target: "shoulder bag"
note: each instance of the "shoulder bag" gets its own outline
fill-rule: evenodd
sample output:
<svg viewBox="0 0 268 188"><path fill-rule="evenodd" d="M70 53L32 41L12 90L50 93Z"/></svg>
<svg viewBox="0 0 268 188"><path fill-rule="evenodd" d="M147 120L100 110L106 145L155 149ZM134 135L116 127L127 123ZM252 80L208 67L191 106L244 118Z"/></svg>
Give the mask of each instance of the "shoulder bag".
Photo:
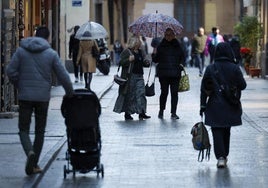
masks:
<svg viewBox="0 0 268 188"><path fill-rule="evenodd" d="M114 75L114 82L121 86L125 85L127 83L128 79L126 78L121 78L123 77L119 76L120 62L119 63L117 71L117 74ZM129 65L128 74L130 74L131 69L131 65L130 67ZM129 50L130 55L132 55L131 51Z"/></svg>

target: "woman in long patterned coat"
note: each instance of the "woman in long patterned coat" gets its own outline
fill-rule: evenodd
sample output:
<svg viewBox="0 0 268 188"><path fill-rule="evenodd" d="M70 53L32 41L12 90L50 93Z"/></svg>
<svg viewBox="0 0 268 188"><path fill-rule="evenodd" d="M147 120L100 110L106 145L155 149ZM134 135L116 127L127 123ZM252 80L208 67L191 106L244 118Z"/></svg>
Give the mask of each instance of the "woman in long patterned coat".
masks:
<svg viewBox="0 0 268 188"><path fill-rule="evenodd" d="M143 67L146 66L148 67L150 65L143 57L142 52L140 48L141 46L141 42L140 38L136 36L131 36L128 41L128 47L120 55L121 59L119 64L122 68L121 78L128 78L127 83L123 86L119 86L119 95L116 101L113 111L118 113L125 112L125 120L133 120L132 114L139 114L139 119L147 119L151 117L146 115L147 102L145 94L145 87L143 75Z"/></svg>

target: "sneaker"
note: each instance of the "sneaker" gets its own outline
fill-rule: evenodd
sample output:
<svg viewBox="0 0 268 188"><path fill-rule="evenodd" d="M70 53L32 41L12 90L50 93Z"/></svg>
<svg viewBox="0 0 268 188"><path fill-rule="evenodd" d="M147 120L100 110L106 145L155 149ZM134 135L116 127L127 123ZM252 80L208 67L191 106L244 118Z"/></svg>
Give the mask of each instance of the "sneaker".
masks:
<svg viewBox="0 0 268 188"><path fill-rule="evenodd" d="M75 83L78 83L78 78L75 78Z"/></svg>
<svg viewBox="0 0 268 188"><path fill-rule="evenodd" d="M33 174L34 164L35 166L34 162L35 164L35 153L32 151L30 151L28 155L25 169L26 174L29 175Z"/></svg>
<svg viewBox="0 0 268 188"><path fill-rule="evenodd" d="M225 168L226 167L227 159L223 158L225 157L220 157L218 160L217 164L217 168Z"/></svg>
<svg viewBox="0 0 268 188"><path fill-rule="evenodd" d="M159 119L163 119L163 110L160 110L158 116Z"/></svg>
<svg viewBox="0 0 268 188"><path fill-rule="evenodd" d="M171 114L171 119L180 119L178 118L180 117L175 114Z"/></svg>

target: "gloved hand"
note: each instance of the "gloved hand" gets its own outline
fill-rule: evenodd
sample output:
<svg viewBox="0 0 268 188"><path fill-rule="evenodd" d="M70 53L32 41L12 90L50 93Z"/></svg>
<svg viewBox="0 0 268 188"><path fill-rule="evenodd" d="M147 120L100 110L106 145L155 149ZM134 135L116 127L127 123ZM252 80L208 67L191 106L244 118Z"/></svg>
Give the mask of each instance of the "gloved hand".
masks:
<svg viewBox="0 0 268 188"><path fill-rule="evenodd" d="M206 107L201 107L200 110L200 116L203 116L204 111L205 113Z"/></svg>

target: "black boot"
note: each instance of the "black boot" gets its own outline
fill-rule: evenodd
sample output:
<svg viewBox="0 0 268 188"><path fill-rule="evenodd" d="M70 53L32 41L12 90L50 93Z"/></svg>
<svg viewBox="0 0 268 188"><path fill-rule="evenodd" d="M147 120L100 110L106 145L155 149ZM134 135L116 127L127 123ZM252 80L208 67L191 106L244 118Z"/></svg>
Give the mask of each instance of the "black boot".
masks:
<svg viewBox="0 0 268 188"><path fill-rule="evenodd" d="M163 119L163 112L164 114L163 110L160 110L158 116L159 119Z"/></svg>
<svg viewBox="0 0 268 188"><path fill-rule="evenodd" d="M139 113L139 118L140 120L147 119L151 118L151 116L147 116L144 111L140 114Z"/></svg>
<svg viewBox="0 0 268 188"><path fill-rule="evenodd" d="M125 120L133 120L133 118L130 114L126 113L125 112L124 118L125 116Z"/></svg>

